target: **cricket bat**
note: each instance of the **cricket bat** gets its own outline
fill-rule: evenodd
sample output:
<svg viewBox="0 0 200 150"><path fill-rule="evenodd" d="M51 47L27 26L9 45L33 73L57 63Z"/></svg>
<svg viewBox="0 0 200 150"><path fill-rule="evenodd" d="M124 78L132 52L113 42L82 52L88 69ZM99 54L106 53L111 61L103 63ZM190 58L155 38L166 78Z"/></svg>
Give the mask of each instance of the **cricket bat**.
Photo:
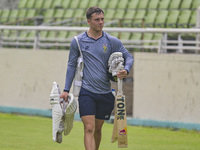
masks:
<svg viewBox="0 0 200 150"><path fill-rule="evenodd" d="M113 128L113 132L111 140L112 143L116 142L118 139L118 148L123 148L128 147L127 127L127 121L126 110L125 95L123 95L122 85L123 81L122 80L118 78L118 89L117 96L115 98L115 108L114 106L115 115Z"/></svg>

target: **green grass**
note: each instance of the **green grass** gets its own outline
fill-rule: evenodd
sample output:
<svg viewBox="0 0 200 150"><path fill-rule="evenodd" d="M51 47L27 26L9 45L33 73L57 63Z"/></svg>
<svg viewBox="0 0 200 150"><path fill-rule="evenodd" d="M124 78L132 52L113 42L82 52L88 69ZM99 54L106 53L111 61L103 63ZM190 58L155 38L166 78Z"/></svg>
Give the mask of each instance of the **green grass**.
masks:
<svg viewBox="0 0 200 150"><path fill-rule="evenodd" d="M63 136L63 142L60 144L54 143L52 139L51 124L51 118L36 117L30 116L24 116L12 114L4 114L0 113L0 149L3 150L84 150L83 139L83 126L81 122L74 122L74 127L71 132L68 136ZM128 126L128 134L129 146L127 150L200 150L200 133L196 131L179 130L175 131L169 130L171 129L156 128L138 127ZM117 143L110 143L112 132L113 125L111 124L105 123L103 129L103 135L100 150L117 150Z"/></svg>

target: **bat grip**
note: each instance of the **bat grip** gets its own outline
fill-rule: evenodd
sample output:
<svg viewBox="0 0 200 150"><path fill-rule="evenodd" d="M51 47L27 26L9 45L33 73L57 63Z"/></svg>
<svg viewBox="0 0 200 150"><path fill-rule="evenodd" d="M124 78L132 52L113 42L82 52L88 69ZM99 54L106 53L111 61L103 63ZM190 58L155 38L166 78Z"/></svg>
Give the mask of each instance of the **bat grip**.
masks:
<svg viewBox="0 0 200 150"><path fill-rule="evenodd" d="M123 95L123 89L122 91L123 83L122 79L119 79L118 77L118 91L117 95Z"/></svg>

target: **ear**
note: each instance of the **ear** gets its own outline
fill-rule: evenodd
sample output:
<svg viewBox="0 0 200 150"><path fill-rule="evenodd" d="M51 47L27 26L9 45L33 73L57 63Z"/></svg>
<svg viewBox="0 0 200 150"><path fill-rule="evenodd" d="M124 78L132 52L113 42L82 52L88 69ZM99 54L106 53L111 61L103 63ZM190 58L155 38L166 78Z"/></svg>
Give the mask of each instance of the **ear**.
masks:
<svg viewBox="0 0 200 150"><path fill-rule="evenodd" d="M90 19L87 19L87 23L90 24Z"/></svg>

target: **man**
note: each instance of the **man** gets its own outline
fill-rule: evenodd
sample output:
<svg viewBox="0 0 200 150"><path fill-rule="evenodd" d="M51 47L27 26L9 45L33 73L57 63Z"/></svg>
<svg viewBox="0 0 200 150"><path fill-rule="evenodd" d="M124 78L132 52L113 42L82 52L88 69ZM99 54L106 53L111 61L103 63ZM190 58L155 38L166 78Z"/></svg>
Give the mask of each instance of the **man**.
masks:
<svg viewBox="0 0 200 150"><path fill-rule="evenodd" d="M89 30L77 36L78 38L83 56L83 60L84 64L82 86L79 97L79 106L80 116L84 125L84 142L86 150L98 150L100 144L101 138L101 132L104 121L109 119L112 111L114 107L114 101L115 99L111 91L110 82L107 71L108 61L110 55L114 52L121 52L123 55L125 61L124 65L124 69L119 72L117 76L121 79L125 78L129 72L132 66L133 62L133 58L131 54L124 47L120 41L116 38L111 36L107 33L103 31L104 21L104 13L102 9L98 7L91 7L86 11L87 22L89 25ZM61 94L61 98L63 98L67 101L68 94L75 75L77 60L80 54L77 43L74 38L71 43L68 65L67 69L65 85L64 92Z"/></svg>

